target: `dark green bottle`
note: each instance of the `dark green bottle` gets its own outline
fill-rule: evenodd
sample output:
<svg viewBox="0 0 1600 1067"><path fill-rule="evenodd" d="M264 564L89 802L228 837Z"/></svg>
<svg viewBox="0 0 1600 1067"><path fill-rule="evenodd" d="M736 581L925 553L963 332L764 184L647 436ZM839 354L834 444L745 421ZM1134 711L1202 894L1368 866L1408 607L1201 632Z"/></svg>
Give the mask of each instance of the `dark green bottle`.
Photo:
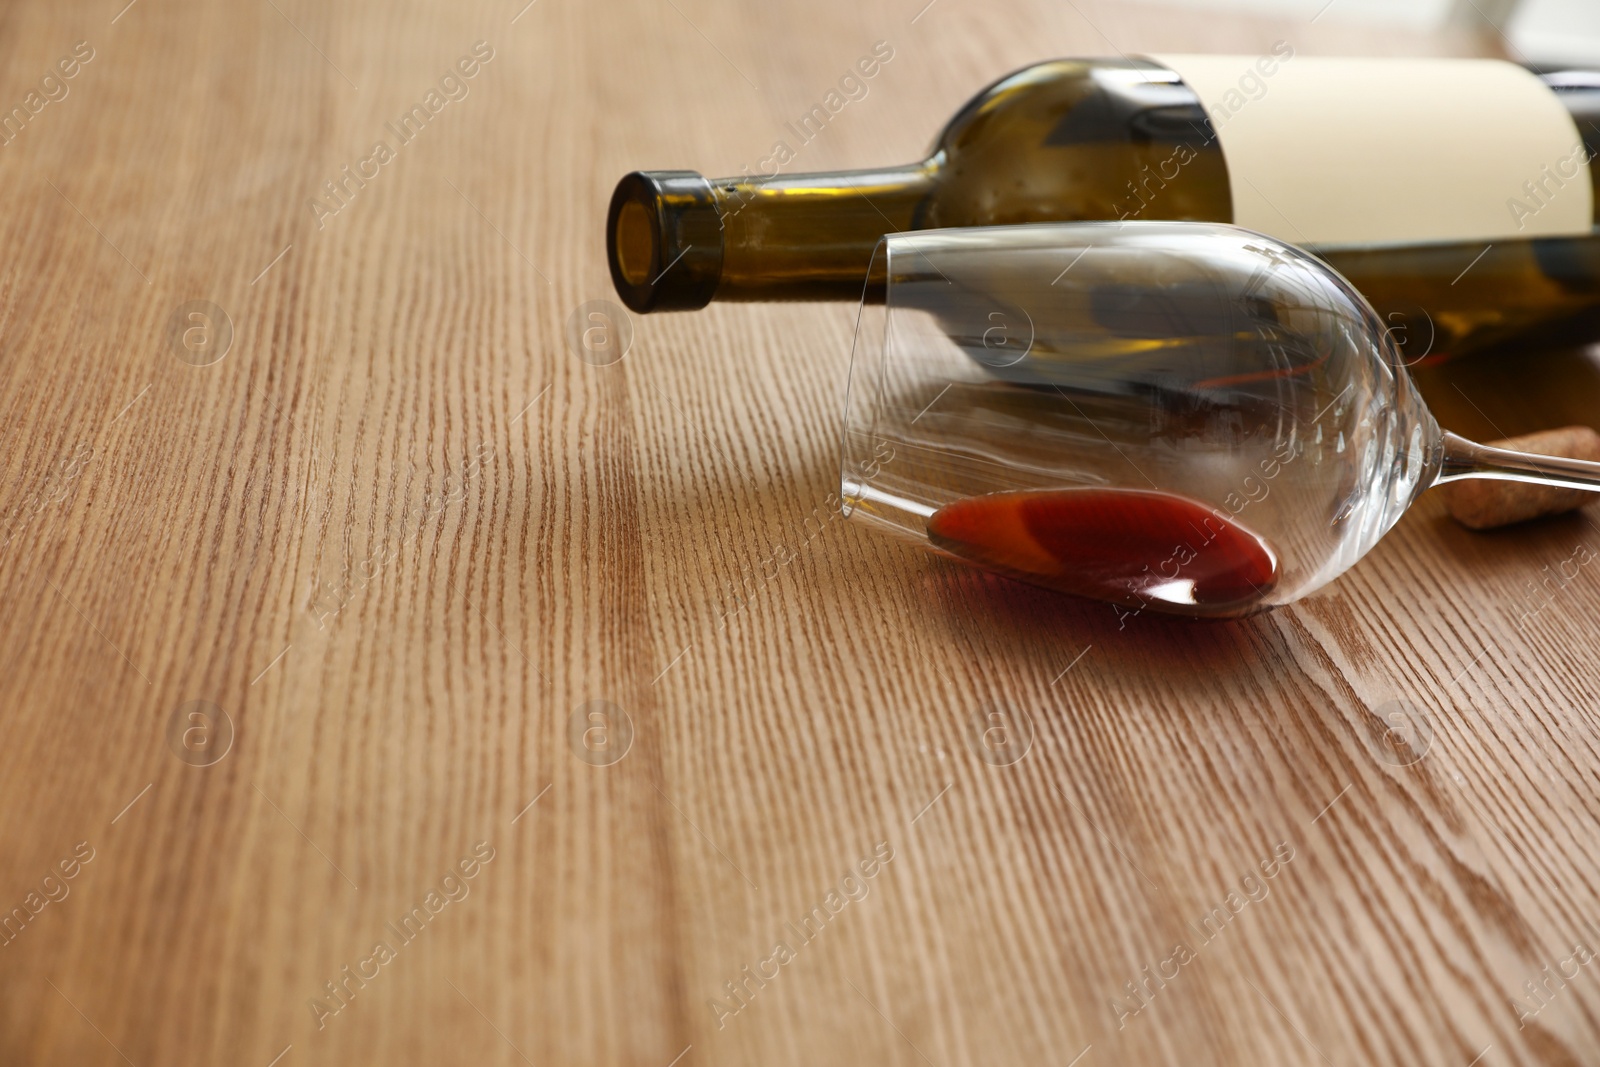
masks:
<svg viewBox="0 0 1600 1067"><path fill-rule="evenodd" d="M977 95L942 130L926 160L874 170L707 179L692 171L635 172L621 179L610 205L606 237L612 278L624 304L638 312L696 309L716 300L851 300L881 298L881 280L867 278L873 248L883 234L914 229L1121 218L1234 222L1235 182L1250 178L1230 171L1227 126L1219 139L1216 99L1210 109L1177 72L1149 59L1051 60L1011 74ZM1600 75L1561 71L1540 77L1576 127L1582 174L1565 182L1532 169L1526 191L1506 190L1534 212L1586 178L1588 231L1551 237L1305 243L1352 281L1392 327L1409 360L1514 341L1524 345L1600 339L1600 240L1593 228L1600 203L1600 167L1588 163L1600 150ZM1417 153L1428 152L1428 130L1417 131ZM1257 61L1287 66L1293 51Z"/></svg>

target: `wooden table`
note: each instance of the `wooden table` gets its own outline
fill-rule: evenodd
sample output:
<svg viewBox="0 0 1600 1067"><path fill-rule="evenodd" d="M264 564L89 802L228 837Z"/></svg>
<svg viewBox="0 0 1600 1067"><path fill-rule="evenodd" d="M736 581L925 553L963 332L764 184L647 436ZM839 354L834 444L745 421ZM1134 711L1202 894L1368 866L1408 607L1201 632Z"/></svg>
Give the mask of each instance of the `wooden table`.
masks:
<svg viewBox="0 0 1600 1067"><path fill-rule="evenodd" d="M0 1064L600 1064L1570 1064L1600 1062L1599 843L1600 567L1535 600L1529 589L1599 540L1591 512L1483 537L1453 527L1429 499L1351 573L1303 605L1232 626L1135 620L951 567L840 520L829 495L853 314L849 306L747 306L635 319L625 359L585 362L567 341L586 301L610 299L600 234L611 183L634 166L739 172L881 39L895 57L793 165L813 169L914 159L945 116L990 77L1041 56L1182 48L1257 51L1284 37L1304 52L1465 50L1475 42L1142 7L963 0L722 6L704 0L419 4L101 0L8 8L0 105L27 112L0 156L6 199L0 293L4 641L0 643L0 909ZM1578 353L1484 361L1426 374L1446 424L1487 436L1598 417L1600 364Z"/></svg>

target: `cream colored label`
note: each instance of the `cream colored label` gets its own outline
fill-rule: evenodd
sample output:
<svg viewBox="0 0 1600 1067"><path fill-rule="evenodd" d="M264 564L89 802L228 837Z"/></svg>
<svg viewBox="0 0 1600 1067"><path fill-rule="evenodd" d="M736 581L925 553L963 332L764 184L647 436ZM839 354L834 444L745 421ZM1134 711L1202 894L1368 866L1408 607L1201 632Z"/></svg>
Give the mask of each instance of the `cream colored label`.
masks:
<svg viewBox="0 0 1600 1067"><path fill-rule="evenodd" d="M1594 222L1589 160L1569 111L1531 72L1500 60L1411 58L1339 59L1300 56L1283 42L1260 57L1157 55L1152 59L1174 71L1195 91L1212 121L1228 167L1235 223L1297 244L1331 244L1485 240L1590 234Z"/></svg>

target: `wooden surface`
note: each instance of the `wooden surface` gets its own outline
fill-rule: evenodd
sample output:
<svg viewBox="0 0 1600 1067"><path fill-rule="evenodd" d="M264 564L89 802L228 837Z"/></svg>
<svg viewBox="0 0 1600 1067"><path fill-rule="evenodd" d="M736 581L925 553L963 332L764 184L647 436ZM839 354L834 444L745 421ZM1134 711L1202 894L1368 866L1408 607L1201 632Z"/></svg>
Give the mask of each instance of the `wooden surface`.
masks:
<svg viewBox="0 0 1600 1067"><path fill-rule="evenodd" d="M0 105L16 105L82 39L95 55L0 153L0 440L4 641L0 643L0 908L24 910L0 946L0 1064L909 1064L1575 1064L1600 1062L1600 938L1598 567L1569 562L1581 545L1600 554L1593 512L1483 537L1454 527L1426 500L1354 571L1302 606L1232 626L1134 620L954 568L837 519L829 501L852 314L847 306L730 307L636 320L625 360L593 366L563 340L574 308L610 296L599 234L611 183L634 166L739 172L883 39L895 58L793 163L806 170L913 159L953 108L993 76L1039 57L1153 49L1420 51L1474 47L1379 31L1136 7L961 1L714 5L704 0L421 4L101 0L5 8ZM1488 436L1598 417L1600 365L1578 353L1428 371L1425 384L1448 426ZM494 57L336 213L307 205L481 39ZM972 724L1004 708L1029 716L1033 746L1010 765L981 762ZM218 333L173 337L173 314L192 299L223 308L234 333L220 360ZM583 720L591 700L626 710L634 737L619 761L621 719ZM1532 584L1576 569L1556 592L1532 599ZM418 905L413 941L393 930Z"/></svg>

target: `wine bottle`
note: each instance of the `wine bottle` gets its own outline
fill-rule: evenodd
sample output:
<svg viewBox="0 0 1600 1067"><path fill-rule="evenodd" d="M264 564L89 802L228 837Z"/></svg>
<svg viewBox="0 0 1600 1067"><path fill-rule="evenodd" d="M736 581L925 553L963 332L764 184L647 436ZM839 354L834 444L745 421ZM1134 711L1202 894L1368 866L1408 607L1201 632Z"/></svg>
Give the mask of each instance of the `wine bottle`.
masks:
<svg viewBox="0 0 1600 1067"><path fill-rule="evenodd" d="M695 309L717 300L849 300L881 298L882 278L867 278L874 245L883 234L913 229L1072 220L1153 219L1229 222L1310 248L1350 279L1389 323L1409 360L1514 340L1521 344L1600 339L1600 164L1600 75L1567 71L1541 75L1499 60L1395 59L1347 60L1301 57L1282 42L1261 57L1188 56L1043 62L998 80L956 113L922 162L878 169L790 175L770 161L790 159L793 149L780 140L769 157L769 172L709 180L692 171L635 172L621 179L610 204L606 242L613 281L624 302L636 312Z"/></svg>

